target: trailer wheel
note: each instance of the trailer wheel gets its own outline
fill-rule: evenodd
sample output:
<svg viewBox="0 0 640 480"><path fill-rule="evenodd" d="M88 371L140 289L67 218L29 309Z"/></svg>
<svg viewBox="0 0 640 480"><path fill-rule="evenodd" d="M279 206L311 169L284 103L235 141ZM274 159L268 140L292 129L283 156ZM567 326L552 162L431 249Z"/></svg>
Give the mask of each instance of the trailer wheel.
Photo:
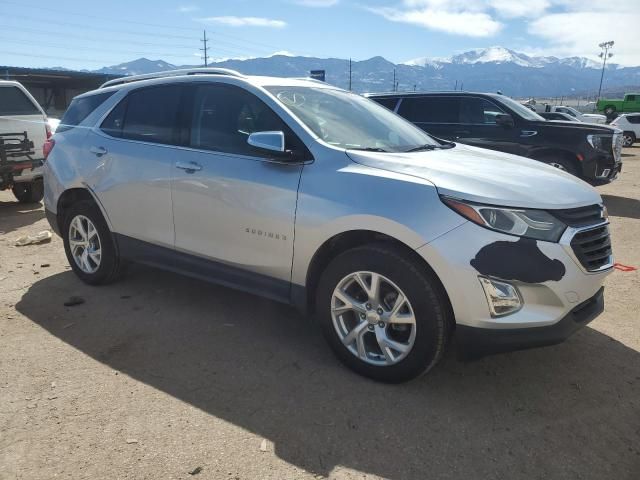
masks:
<svg viewBox="0 0 640 480"><path fill-rule="evenodd" d="M12 190L14 195L20 203L38 203L43 199L44 193L44 187L42 179L38 179L31 182L22 182L14 184Z"/></svg>

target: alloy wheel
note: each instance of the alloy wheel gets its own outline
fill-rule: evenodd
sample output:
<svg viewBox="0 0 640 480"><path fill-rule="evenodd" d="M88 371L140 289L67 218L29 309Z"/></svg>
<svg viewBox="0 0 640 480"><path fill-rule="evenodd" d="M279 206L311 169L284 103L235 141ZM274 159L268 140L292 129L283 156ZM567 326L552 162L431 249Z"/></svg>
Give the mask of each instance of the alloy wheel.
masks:
<svg viewBox="0 0 640 480"><path fill-rule="evenodd" d="M396 364L406 357L412 349L416 339L416 323L414 311L408 298L399 287L383 275L374 272L360 271L349 274L340 281L333 291L331 302L331 316L335 330L343 344L351 353L363 361L378 366L387 366Z"/></svg>
<svg viewBox="0 0 640 480"><path fill-rule="evenodd" d="M633 145L634 141L634 140L631 135L624 135L623 138L623 143L625 147L630 147Z"/></svg>
<svg viewBox="0 0 640 480"><path fill-rule="evenodd" d="M85 216L81 215L77 215L72 220L69 227L69 247L73 258L76 264L84 273L93 274L99 269L101 261L101 241L97 229L91 220Z"/></svg>

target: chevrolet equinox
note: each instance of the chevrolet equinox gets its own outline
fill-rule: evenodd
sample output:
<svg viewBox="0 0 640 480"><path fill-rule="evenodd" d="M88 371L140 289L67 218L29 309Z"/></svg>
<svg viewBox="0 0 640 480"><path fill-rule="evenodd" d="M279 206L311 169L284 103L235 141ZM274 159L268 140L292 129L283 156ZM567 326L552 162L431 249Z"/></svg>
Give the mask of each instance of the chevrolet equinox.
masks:
<svg viewBox="0 0 640 480"><path fill-rule="evenodd" d="M341 361L358 373L385 382L403 382L429 370L439 361L454 335L461 350L480 354L559 343L603 310L603 281L613 266L607 216L600 196L592 187L565 172L525 158L436 139L370 99L313 80L253 77L222 69L195 69L116 79L73 100L49 146L45 170L45 206L50 225L63 238L67 259L78 278L92 286L116 280L125 261L139 262L212 281L294 305L316 318L327 340Z"/></svg>

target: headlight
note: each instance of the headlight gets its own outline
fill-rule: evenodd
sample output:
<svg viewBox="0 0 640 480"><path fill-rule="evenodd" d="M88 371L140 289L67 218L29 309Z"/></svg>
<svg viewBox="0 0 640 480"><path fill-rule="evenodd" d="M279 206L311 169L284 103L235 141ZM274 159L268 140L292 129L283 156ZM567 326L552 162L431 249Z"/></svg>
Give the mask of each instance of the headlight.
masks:
<svg viewBox="0 0 640 480"><path fill-rule="evenodd" d="M605 137L606 136L600 135L587 135L587 140L591 147L597 150L604 150L603 145L603 141Z"/></svg>
<svg viewBox="0 0 640 480"><path fill-rule="evenodd" d="M545 211L539 210L499 207L472 203L446 197L441 197L444 203L458 213L474 223L489 229L512 235L546 241L555 242L559 240L566 228L565 224Z"/></svg>

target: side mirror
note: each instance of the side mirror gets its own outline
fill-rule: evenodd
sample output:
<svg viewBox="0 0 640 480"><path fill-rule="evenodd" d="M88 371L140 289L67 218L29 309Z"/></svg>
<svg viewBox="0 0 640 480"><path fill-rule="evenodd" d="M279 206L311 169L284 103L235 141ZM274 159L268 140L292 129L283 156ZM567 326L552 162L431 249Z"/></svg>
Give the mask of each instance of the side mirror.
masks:
<svg viewBox="0 0 640 480"><path fill-rule="evenodd" d="M506 128L513 128L515 125L514 121L512 116L508 114L500 114L495 117L495 120L496 124L502 126Z"/></svg>
<svg viewBox="0 0 640 480"><path fill-rule="evenodd" d="M246 142L253 147L274 152L281 153L285 153L285 139L283 131L265 131L261 132L255 132L250 134Z"/></svg>

